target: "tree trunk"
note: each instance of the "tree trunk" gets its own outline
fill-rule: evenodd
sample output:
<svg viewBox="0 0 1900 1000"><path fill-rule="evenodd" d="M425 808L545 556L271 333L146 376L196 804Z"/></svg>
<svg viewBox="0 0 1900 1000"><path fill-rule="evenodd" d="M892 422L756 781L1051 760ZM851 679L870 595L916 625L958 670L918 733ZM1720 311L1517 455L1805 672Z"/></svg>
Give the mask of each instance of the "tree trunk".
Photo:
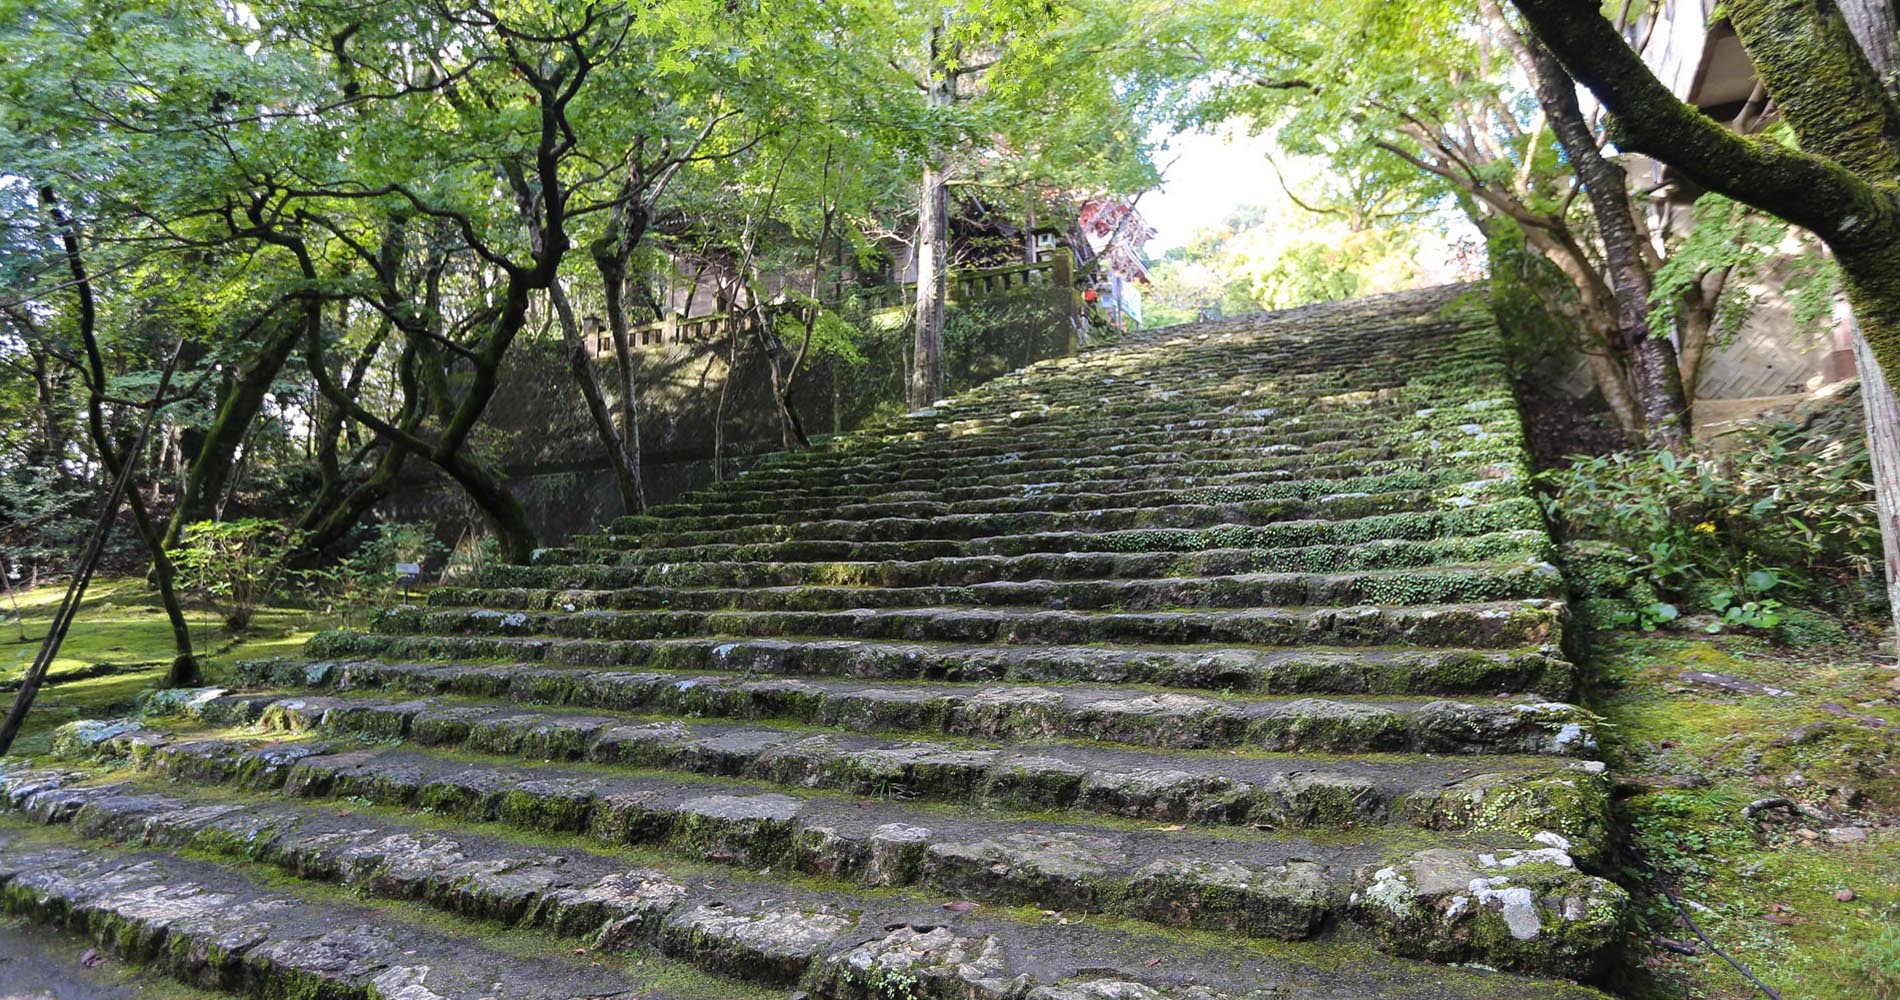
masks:
<svg viewBox="0 0 1900 1000"><path fill-rule="evenodd" d="M1861 380L1866 432L1870 451L1879 526L1882 534L1886 588L1896 628L1895 642L1900 645L1900 407L1867 342L1856 327L1853 338L1854 357Z"/></svg>
<svg viewBox="0 0 1900 1000"><path fill-rule="evenodd" d="M916 297L914 350L907 398L912 409L920 409L936 402L943 395L942 338L946 305L946 276L948 261L948 198L942 152L934 150L927 157L920 184L918 210L918 234L915 247ZM933 110L949 107L955 100L955 79L946 63L944 21L934 21L926 41L929 79L926 84L926 107Z"/></svg>
<svg viewBox="0 0 1900 1000"><path fill-rule="evenodd" d="M1642 410L1646 440L1650 446L1680 453L1686 447L1692 428L1676 353L1668 338L1652 336L1648 326L1651 275L1642 255L1641 238L1634 223L1625 170L1602 155L1577 101L1574 83L1548 48L1533 39L1528 42L1540 106L1589 196L1605 253L1612 290L1617 306L1617 348L1627 353L1637 400Z"/></svg>
<svg viewBox="0 0 1900 1000"><path fill-rule="evenodd" d="M287 320L270 332L257 352L248 353L218 399L213 420L188 467L184 490L165 530L164 541L167 546L177 546L186 524L215 518L218 503L232 479L239 450L283 366L301 337L301 323ZM321 300L311 299L302 308L320 310Z"/></svg>
<svg viewBox="0 0 1900 1000"><path fill-rule="evenodd" d="M1604 398L1604 408L1632 444L1644 436L1644 416L1633 392L1624 353L1617 349L1617 313L1615 299L1581 247L1567 237L1533 228L1508 217L1483 217L1467 209L1474 219L1486 219L1483 226L1493 226L1486 237L1493 257L1492 266L1511 266L1511 260L1499 260L1499 241L1515 242L1494 226L1508 226L1523 238L1522 253L1525 265L1518 268L1521 283L1544 311L1559 319L1567 319L1577 333L1577 348ZM1575 300L1553 294L1530 274L1532 259L1546 259L1576 292Z"/></svg>
<svg viewBox="0 0 1900 1000"><path fill-rule="evenodd" d="M1883 546L1886 587L1894 629L1895 655L1900 659L1900 403L1856 320L1852 341L1855 363L1861 382L1866 431L1872 466L1873 482ZM1900 94L1900 37L1895 36L1897 20L1893 4L1884 0L1840 0L1841 14L1889 94Z"/></svg>
<svg viewBox="0 0 1900 1000"><path fill-rule="evenodd" d="M582 329L574 314L571 303L557 280L548 290L562 334L570 371L582 395L613 474L624 511L629 514L640 513L644 505L636 459L628 453L600 387L595 359L587 346L587 334L595 331ZM589 316L588 325L597 327L598 319Z"/></svg>
<svg viewBox="0 0 1900 1000"><path fill-rule="evenodd" d="M125 462L133 456L116 451L105 410L105 397L108 381L96 330L97 314L96 301L76 222L61 207L51 187L41 190L41 201L58 230L60 245L78 302L78 326L84 353L82 372L88 393L87 426L105 472L114 477L119 476ZM198 682L199 670L190 640L189 629L175 591L175 570L165 551L162 535L134 487L126 492L139 531L152 557L152 574L173 632L175 655L167 675L167 686L184 686Z"/></svg>
<svg viewBox="0 0 1900 1000"><path fill-rule="evenodd" d="M634 362L625 293L628 285L628 264L634 247L644 234L649 214L641 204L628 204L613 214L613 233L593 244L590 254L602 279L608 325L612 334L618 371L620 398L620 441L630 461L634 492L630 513L643 514L647 508L641 467L642 455L639 421L639 383Z"/></svg>
<svg viewBox="0 0 1900 1000"><path fill-rule="evenodd" d="M916 278L915 333L908 401L913 410L927 407L941 397L943 384L942 361L942 336L945 316L948 212L948 201L941 171L932 163L925 167L920 193L918 237L916 247Z"/></svg>
<svg viewBox="0 0 1900 1000"><path fill-rule="evenodd" d="M1900 16L1896 16L1895 5L1889 0L1837 0L1840 11L1850 30L1890 93L1900 91L1900 82L1895 75L1900 69Z"/></svg>

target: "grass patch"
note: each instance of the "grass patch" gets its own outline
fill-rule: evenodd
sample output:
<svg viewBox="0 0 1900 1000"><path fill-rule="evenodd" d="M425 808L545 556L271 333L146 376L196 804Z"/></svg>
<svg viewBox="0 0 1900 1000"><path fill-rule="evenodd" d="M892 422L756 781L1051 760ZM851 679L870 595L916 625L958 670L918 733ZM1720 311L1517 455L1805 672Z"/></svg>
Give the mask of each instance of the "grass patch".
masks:
<svg viewBox="0 0 1900 1000"><path fill-rule="evenodd" d="M46 751L52 729L70 720L122 714L140 692L160 685L175 650L170 625L156 594L138 577L95 579L51 667L48 684L41 689L13 752L27 755ZM335 626L338 620L305 609L270 607L260 609L247 630L236 634L226 631L218 615L204 608L186 612L195 652L199 656L206 684L227 678L236 660L293 653L318 630ZM0 626L0 682L17 682L35 657L65 590L64 584L17 592L17 615ZM13 605L0 609L12 617Z"/></svg>

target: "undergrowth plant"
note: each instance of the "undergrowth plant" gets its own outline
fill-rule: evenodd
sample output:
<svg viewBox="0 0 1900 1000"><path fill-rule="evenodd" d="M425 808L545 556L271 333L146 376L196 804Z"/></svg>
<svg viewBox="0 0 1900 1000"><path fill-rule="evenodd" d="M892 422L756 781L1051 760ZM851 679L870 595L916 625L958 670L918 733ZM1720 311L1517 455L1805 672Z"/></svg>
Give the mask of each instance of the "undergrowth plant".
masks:
<svg viewBox="0 0 1900 1000"><path fill-rule="evenodd" d="M354 622L367 610L379 606L389 597L397 583L395 568L398 563L426 564L442 555L446 548L435 538L431 527L424 523L385 522L377 525L373 534L348 557L331 566L311 571L310 576L327 598L331 610Z"/></svg>
<svg viewBox="0 0 1900 1000"><path fill-rule="evenodd" d="M1719 457L1684 457L1665 451L1634 451L1574 458L1569 465L1543 474L1549 512L1571 538L1611 543L1629 551L1642 586L1622 595L1623 607L1608 624L1653 627L1693 610L1713 614L1710 631L1732 626L1771 628L1780 623L1787 599L1823 600L1876 570L1881 546L1865 443L1849 434L1829 441L1787 423L1744 432L1737 448Z"/></svg>

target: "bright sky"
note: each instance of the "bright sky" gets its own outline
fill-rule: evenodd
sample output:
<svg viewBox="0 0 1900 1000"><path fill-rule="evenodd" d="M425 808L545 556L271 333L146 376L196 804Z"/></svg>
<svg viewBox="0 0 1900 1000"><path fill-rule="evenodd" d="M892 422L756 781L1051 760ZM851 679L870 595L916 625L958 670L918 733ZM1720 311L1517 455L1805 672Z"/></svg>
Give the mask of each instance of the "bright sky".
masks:
<svg viewBox="0 0 1900 1000"><path fill-rule="evenodd" d="M1182 133L1165 137L1167 148L1156 155L1164 171L1162 187L1144 194L1137 208L1158 233L1143 249L1150 259L1157 259L1171 248L1187 243L1197 230L1218 226L1240 207L1284 205L1287 197L1268 158L1270 152L1288 174L1288 182L1298 191L1327 169L1324 160L1291 158L1277 151L1268 136L1249 136L1244 129L1228 126L1216 134ZM1454 259L1454 244L1478 239L1467 220L1455 210L1447 209L1437 225L1421 231L1418 261L1424 282L1433 283L1471 277L1457 273L1460 265Z"/></svg>
<svg viewBox="0 0 1900 1000"><path fill-rule="evenodd" d="M1186 243L1196 230L1217 225L1240 207L1270 201L1281 193L1265 156L1271 145L1266 137L1247 136L1244 131L1231 130L1222 135L1183 132L1168 139L1168 148L1156 157L1166 171L1162 187L1143 196L1137 208L1159 234L1144 247L1150 257L1158 257L1170 248Z"/></svg>

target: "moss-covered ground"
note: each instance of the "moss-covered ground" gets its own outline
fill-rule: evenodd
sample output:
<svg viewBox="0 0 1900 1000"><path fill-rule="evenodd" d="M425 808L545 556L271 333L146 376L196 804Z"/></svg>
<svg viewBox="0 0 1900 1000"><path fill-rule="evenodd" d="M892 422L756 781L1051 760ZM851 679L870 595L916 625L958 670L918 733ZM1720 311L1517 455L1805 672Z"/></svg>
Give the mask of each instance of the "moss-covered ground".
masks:
<svg viewBox="0 0 1900 1000"><path fill-rule="evenodd" d="M1611 765L1620 782L1618 817L1628 828L1627 884L1638 890L1641 918L1630 981L1617 991L1636 998L1739 998L1762 995L1695 935L1657 885L1671 885L1712 941L1787 998L1900 998L1900 674L1873 641L1824 649L1790 650L1747 635L1683 633L1615 633L1599 636L1592 658L1603 687L1595 706L1613 726ZM1687 679L1689 671L1772 687L1773 692Z"/></svg>
<svg viewBox="0 0 1900 1000"><path fill-rule="evenodd" d="M49 671L49 683L41 689L13 752L28 754L45 752L52 729L75 718L106 717L124 710L141 691L158 686L174 652L170 625L156 596L141 578L97 579L89 588L84 602ZM306 609L274 607L260 609L245 632L227 632L215 611L195 607L187 612L193 643L207 684L225 678L235 660L294 653L317 630L336 626L334 620ZM15 600L0 604L0 703L10 704L17 683L35 657L65 590L64 584L15 592Z"/></svg>

